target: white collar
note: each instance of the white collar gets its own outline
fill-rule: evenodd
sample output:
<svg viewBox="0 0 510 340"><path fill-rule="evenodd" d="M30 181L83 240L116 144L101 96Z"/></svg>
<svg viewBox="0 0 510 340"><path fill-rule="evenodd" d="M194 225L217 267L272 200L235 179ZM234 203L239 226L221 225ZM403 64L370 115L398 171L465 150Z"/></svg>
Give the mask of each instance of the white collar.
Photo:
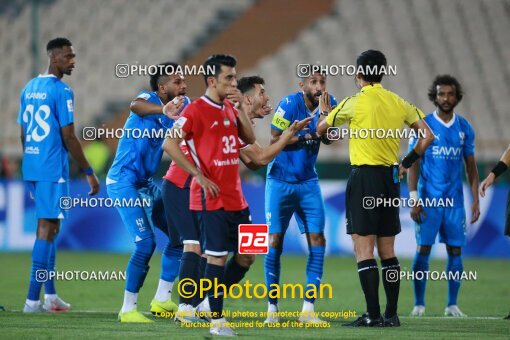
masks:
<svg viewBox="0 0 510 340"><path fill-rule="evenodd" d="M207 103L212 106L221 110L222 108L223 110L223 106L216 103L211 100L207 97L205 96L201 96L201 100L202 99Z"/></svg>
<svg viewBox="0 0 510 340"><path fill-rule="evenodd" d="M452 118L448 123L446 123L438 116L437 111L436 109L433 113L435 119L440 123L447 128L451 127L455 122L456 118L456 114L454 112Z"/></svg>
<svg viewBox="0 0 510 340"><path fill-rule="evenodd" d="M45 78L49 77L52 77L57 78L55 75L51 74L39 74L38 78L39 77Z"/></svg>

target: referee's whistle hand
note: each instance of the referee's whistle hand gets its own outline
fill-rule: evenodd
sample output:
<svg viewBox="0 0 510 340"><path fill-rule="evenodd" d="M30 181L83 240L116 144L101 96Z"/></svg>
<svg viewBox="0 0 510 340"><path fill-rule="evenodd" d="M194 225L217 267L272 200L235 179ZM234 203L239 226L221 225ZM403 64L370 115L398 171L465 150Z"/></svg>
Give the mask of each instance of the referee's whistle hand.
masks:
<svg viewBox="0 0 510 340"><path fill-rule="evenodd" d="M480 186L480 195L481 197L485 197L486 191L490 186L492 186L495 180L495 176L494 173L491 172L483 181Z"/></svg>

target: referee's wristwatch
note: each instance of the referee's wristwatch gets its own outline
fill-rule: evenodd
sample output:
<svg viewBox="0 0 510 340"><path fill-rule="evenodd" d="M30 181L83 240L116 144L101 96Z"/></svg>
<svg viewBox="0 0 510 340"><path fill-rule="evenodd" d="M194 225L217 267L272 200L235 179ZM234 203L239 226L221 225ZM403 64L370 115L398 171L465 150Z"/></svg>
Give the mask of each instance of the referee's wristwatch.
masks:
<svg viewBox="0 0 510 340"><path fill-rule="evenodd" d="M327 111L322 111L321 110L320 115L325 116L326 116L330 113Z"/></svg>

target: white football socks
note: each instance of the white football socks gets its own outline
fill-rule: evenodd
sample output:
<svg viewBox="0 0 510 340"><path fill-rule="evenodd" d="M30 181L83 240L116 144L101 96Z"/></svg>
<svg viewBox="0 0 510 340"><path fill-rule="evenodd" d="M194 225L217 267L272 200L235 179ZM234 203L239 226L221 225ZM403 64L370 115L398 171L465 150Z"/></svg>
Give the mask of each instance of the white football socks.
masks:
<svg viewBox="0 0 510 340"><path fill-rule="evenodd" d="M57 294L44 294L45 301L46 300L53 301L57 299L58 295L57 297Z"/></svg>
<svg viewBox="0 0 510 340"><path fill-rule="evenodd" d="M137 301L138 293L133 293L125 290L124 296L124 300L121 312L124 313L128 312L136 308L137 304Z"/></svg>
<svg viewBox="0 0 510 340"><path fill-rule="evenodd" d="M32 300L26 299L26 303L29 307L33 308L37 307L40 303L40 300Z"/></svg>
<svg viewBox="0 0 510 340"><path fill-rule="evenodd" d="M278 306L276 304L272 304L268 302L268 311L269 313L273 313L278 312Z"/></svg>
<svg viewBox="0 0 510 340"><path fill-rule="evenodd" d="M303 304L302 312L304 313L307 312L307 313L314 312L314 303L310 302L305 300Z"/></svg>
<svg viewBox="0 0 510 340"><path fill-rule="evenodd" d="M173 285L173 282L170 282L160 279L155 297L156 300L162 302L166 301L171 298L171 294Z"/></svg>

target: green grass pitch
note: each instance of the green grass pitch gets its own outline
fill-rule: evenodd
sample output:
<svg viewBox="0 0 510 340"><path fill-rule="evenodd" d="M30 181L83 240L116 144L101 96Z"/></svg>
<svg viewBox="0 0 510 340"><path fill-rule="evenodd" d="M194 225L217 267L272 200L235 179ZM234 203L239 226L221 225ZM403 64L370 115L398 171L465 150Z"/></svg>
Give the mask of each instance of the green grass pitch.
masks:
<svg viewBox="0 0 510 340"><path fill-rule="evenodd" d="M20 313L27 293L30 253L1 253L0 258L0 304L7 310L0 313L0 339L39 338L88 338L93 339L106 338L201 338L209 336L207 329L184 329L169 319L157 319L153 324L122 324L117 321L117 314L122 304L124 281L57 281L58 294L66 301L72 303L72 312L59 314L27 315ZM427 317L419 318L407 317L413 306L412 284L408 281L402 281L399 308L402 324L401 328L359 329L344 328L342 324L352 319L340 319L330 320L330 327L325 329L311 329L289 328L282 329L250 328L237 329L240 336L254 339L277 338L366 338L374 336L378 338L479 338L510 339L510 320L501 320L510 311L510 269L508 261L471 259L464 259L465 270L477 271L477 280L464 282L459 295L459 306L469 317L465 319L444 318L442 314L446 303L447 286L445 281L429 282L427 289ZM333 297L316 302L316 311L339 311L354 310L359 314L364 311L364 302L353 258L327 257L323 282L333 286ZM72 270L123 271L130 255L124 254L60 252L57 256L57 270ZM282 283L304 283L306 256L283 256L282 261ZM155 254L151 262L151 269L140 294L138 306L140 311L148 312L150 302L155 292L159 276L160 256ZM225 308L232 311L247 311L262 312L266 310L267 302L263 300L241 298L236 300L226 299ZM259 256L255 264L246 277L252 283L264 282L263 269L263 257ZM297 299L280 300L280 310L285 311L301 311L302 301ZM430 270L444 270L445 261L432 261ZM403 269L410 269L410 260L401 260ZM381 307L385 305L384 293L381 285ZM254 318L238 319L229 321L252 321Z"/></svg>

